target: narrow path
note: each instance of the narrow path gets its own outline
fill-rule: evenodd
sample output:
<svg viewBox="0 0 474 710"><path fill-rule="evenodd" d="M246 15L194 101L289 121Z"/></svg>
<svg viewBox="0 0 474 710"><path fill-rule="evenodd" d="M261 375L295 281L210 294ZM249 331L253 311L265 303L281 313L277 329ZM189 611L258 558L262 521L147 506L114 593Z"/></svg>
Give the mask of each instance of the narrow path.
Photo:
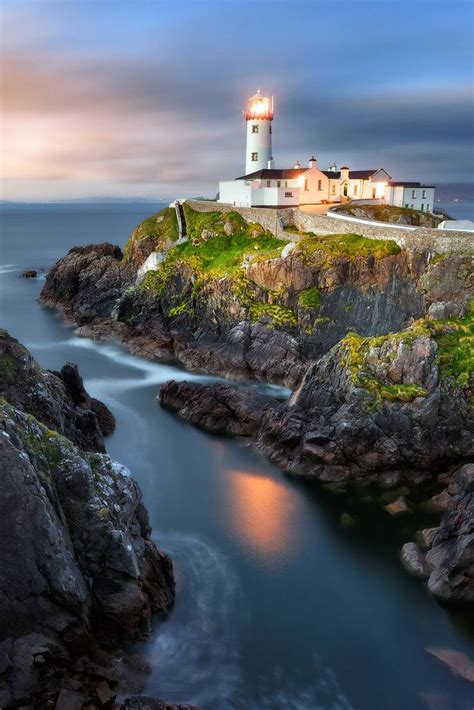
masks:
<svg viewBox="0 0 474 710"><path fill-rule="evenodd" d="M178 226L178 244L187 241L187 235L186 222L184 210L182 204L176 200L175 203L175 207Z"/></svg>

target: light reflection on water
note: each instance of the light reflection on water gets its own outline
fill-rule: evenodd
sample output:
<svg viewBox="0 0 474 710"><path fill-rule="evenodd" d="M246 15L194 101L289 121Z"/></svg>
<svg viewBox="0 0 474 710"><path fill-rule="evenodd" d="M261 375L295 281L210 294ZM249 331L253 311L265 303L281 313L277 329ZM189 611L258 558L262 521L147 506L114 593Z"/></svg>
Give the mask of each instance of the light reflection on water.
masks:
<svg viewBox="0 0 474 710"><path fill-rule="evenodd" d="M265 476L246 471L229 470L228 475L228 503L230 514L230 523L236 535L254 554L258 555L265 564L282 563L282 557L291 553L291 548L297 544L296 537L293 533L291 517L294 512L294 505L285 488L280 482Z"/></svg>

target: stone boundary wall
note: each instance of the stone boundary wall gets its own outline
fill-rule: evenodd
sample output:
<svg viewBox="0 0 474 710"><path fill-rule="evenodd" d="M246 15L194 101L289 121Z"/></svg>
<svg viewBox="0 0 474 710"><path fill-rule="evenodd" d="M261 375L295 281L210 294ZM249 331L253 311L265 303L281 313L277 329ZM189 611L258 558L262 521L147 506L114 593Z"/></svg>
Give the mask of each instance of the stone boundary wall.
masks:
<svg viewBox="0 0 474 710"><path fill-rule="evenodd" d="M209 212L213 211L226 212L233 211L237 212L249 223L258 223L276 236L281 238L286 233L282 230L284 226L292 226L294 223L294 208L275 208L253 207L251 208L235 206L228 204L202 200L186 200L186 203L193 209L200 212Z"/></svg>
<svg viewBox="0 0 474 710"><path fill-rule="evenodd" d="M359 224L365 224L371 226L376 226L384 228L399 229L405 231L414 231L419 227L407 225L400 225L374 220L357 218L352 216L338 213L331 208L328 211L326 216L331 219L353 222Z"/></svg>
<svg viewBox="0 0 474 710"><path fill-rule="evenodd" d="M417 228L409 231L385 225L357 223L346 219L338 219L336 223L333 219L326 216L310 214L296 209L294 217L295 226L302 231L312 231L319 234L342 233L356 233L370 239L393 240L403 249L418 250L426 250L436 253L474 253L474 234L458 231L453 231L448 235L443 231L431 228Z"/></svg>
<svg viewBox="0 0 474 710"><path fill-rule="evenodd" d="M346 219L338 219L336 224L333 218L309 213L296 208L273 209L269 208L246 208L209 201L186 200L190 207L200 212L213 211L227 212L236 211L248 222L257 222L277 237L289 241L297 241L299 237L296 233L290 233L283 230L283 226L294 226L297 230L324 235L338 233L356 233L370 239L394 240L402 249L425 250L435 253L474 253L474 234L460 231L448 231L425 228L417 228L412 231L408 231L391 226L374 224L355 223Z"/></svg>

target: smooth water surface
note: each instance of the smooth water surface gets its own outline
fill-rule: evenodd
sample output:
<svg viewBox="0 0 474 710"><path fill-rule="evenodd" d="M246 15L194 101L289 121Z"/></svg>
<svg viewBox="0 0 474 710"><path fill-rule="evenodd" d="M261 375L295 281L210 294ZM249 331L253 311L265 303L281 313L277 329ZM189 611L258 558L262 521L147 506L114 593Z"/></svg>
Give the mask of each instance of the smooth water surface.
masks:
<svg viewBox="0 0 474 710"><path fill-rule="evenodd" d="M151 640L140 649L148 654L153 670L146 691L172 701L192 701L206 710L233 708L403 710L423 708L472 710L472 686L454 676L424 651L427 645L459 649L474 656L473 641L458 620L441 608L419 581L406 574L399 561L399 548L425 520L394 521L377 505L359 502L358 497L337 496L285 476L242 442L210 436L176 419L157 405L156 397L160 384L170 378L207 379L166 364L156 364L131 356L117 344L100 345L77 337L55 314L36 303L42 281L18 278L23 268L47 268L73 245L107 240L123 245L132 227L159 206L109 206L10 208L1 215L1 324L30 348L41 365L55 370L67 361L77 362L90 394L107 402L117 418L117 430L107 443L111 455L130 467L141 486L157 544L173 556L177 581L177 603L167 621L157 621ZM345 529L340 526L340 513L349 510L357 520L356 527Z"/></svg>

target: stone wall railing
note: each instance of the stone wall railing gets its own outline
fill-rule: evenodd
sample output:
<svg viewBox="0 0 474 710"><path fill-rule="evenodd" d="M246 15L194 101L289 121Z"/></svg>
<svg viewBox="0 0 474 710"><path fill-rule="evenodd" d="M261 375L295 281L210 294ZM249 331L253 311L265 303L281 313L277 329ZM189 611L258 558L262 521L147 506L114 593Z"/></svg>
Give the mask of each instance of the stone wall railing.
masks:
<svg viewBox="0 0 474 710"><path fill-rule="evenodd" d="M337 220L342 220L356 223L357 224L364 224L372 226L376 226L385 228L398 229L408 231L412 231L417 229L418 227L407 225L399 225L381 221L364 219L353 217L349 215L336 213L333 209L328 209L326 217Z"/></svg>
<svg viewBox="0 0 474 710"><path fill-rule="evenodd" d="M259 223L267 230L271 232L277 237L282 238L285 233L282 227L294 225L294 208L277 208L241 207L228 204L202 200L187 200L186 203L193 209L200 212L208 212L213 211L226 212L233 211L237 212L249 223Z"/></svg>
<svg viewBox="0 0 474 710"><path fill-rule="evenodd" d="M294 226L297 230L324 235L338 233L356 233L370 239L394 240L402 249L427 250L434 253L474 253L474 234L460 231L444 231L426 228L416 228L410 231L382 223L356 223L347 219L334 219L326 216L309 213L296 208L273 209L269 208L246 208L209 201L188 200L189 207L198 211L236 211L248 222L258 222L266 229L279 238L293 241L298 239L298 234L285 232L283 228Z"/></svg>

